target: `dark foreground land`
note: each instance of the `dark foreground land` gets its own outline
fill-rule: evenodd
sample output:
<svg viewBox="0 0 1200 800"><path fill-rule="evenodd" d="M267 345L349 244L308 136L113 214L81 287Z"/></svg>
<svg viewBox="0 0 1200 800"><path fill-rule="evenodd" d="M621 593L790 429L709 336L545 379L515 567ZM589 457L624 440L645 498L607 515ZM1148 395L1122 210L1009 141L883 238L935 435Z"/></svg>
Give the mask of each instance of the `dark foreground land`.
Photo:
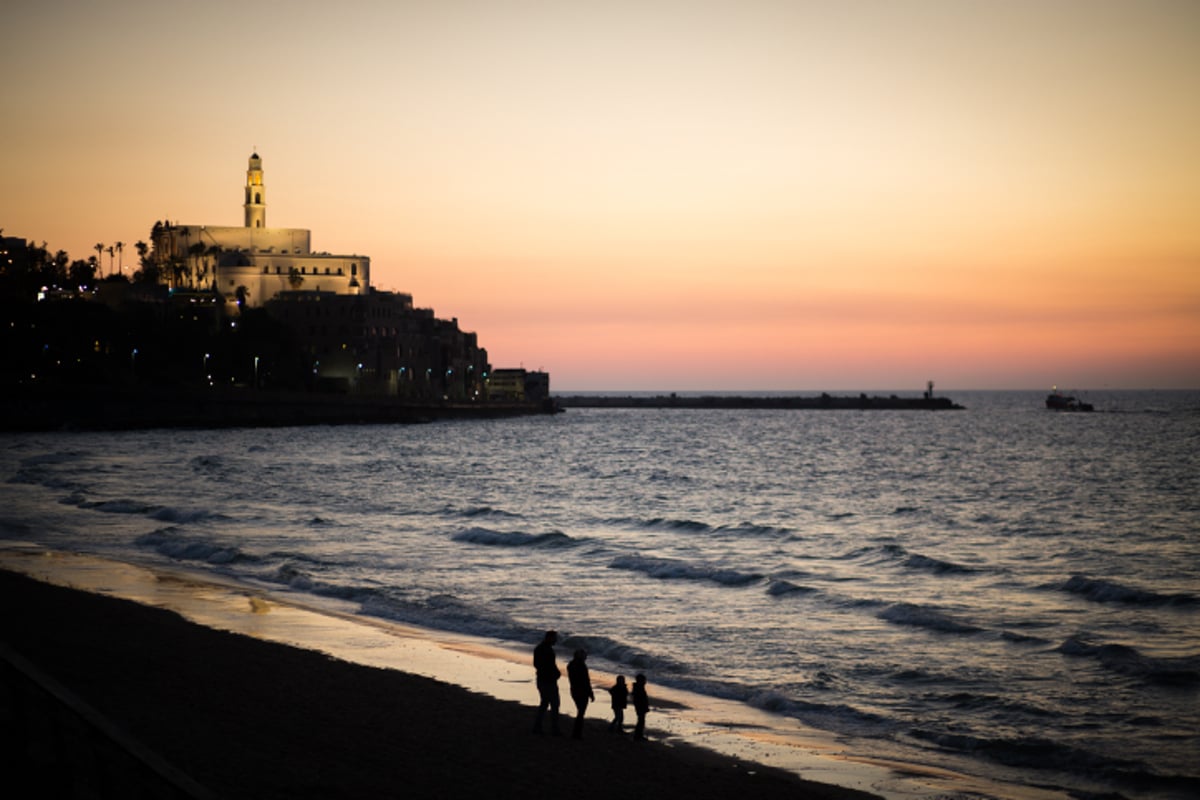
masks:
<svg viewBox="0 0 1200 800"><path fill-rule="evenodd" d="M29 786L24 797L215 797L242 798L535 797L771 798L862 799L863 793L803 781L789 774L745 764L699 749L607 734L599 711L582 740L531 735L532 708L489 698L437 681L395 671L358 666L316 653L198 626L164 610L41 583L0 570L0 770L7 787Z"/></svg>

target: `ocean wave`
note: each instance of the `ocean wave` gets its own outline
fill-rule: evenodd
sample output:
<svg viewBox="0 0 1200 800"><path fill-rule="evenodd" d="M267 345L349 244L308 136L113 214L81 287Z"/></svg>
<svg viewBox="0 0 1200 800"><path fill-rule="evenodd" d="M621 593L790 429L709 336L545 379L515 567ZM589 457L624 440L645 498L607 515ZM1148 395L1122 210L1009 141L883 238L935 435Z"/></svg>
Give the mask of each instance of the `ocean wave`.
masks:
<svg viewBox="0 0 1200 800"><path fill-rule="evenodd" d="M226 474L234 471L225 456L217 454L218 455L199 455L192 458L190 462L191 469L198 473L217 473Z"/></svg>
<svg viewBox="0 0 1200 800"><path fill-rule="evenodd" d="M6 539L23 538L28 537L34 529L32 526L20 521L9 519L0 519L0 539Z"/></svg>
<svg viewBox="0 0 1200 800"><path fill-rule="evenodd" d="M1013 631L1005 630L1000 633L1000 638L1006 641L1021 644L1041 645L1045 644L1049 641L1041 637L1025 634L1018 633Z"/></svg>
<svg viewBox="0 0 1200 800"><path fill-rule="evenodd" d="M774 689L757 690L751 689L738 699L755 708L794 718L811 725L840 733L879 735L897 724L894 720L841 703L823 703L796 699ZM705 693L717 694L710 689L704 688Z"/></svg>
<svg viewBox="0 0 1200 800"><path fill-rule="evenodd" d="M48 464L55 465L74 461L91 456L92 453L82 450L65 450L31 456L21 459L19 463L23 466L39 466Z"/></svg>
<svg viewBox="0 0 1200 800"><path fill-rule="evenodd" d="M76 492L58 501L63 504L77 507L81 509L113 514L142 515L161 522L181 524L191 523L208 520L226 520L230 517L208 509L192 509L188 510L159 505L128 498L121 498L105 500L91 500L83 492Z"/></svg>
<svg viewBox="0 0 1200 800"><path fill-rule="evenodd" d="M660 675L664 674L681 675L688 673L688 667L682 663L661 655L656 656L635 647L608 637L566 633L560 639L560 644L568 652L578 649L583 649L590 655L605 659L616 665Z"/></svg>
<svg viewBox="0 0 1200 800"><path fill-rule="evenodd" d="M851 561L863 561L867 563L880 563L888 561L896 561L908 555L908 552L902 545L890 543L881 545L870 545L856 548L840 555L834 556L834 560Z"/></svg>
<svg viewBox="0 0 1200 800"><path fill-rule="evenodd" d="M899 603L887 607L876 615L881 619L896 624L923 628L948 633L977 633L984 629L969 623L963 622L936 610L910 603Z"/></svg>
<svg viewBox="0 0 1200 800"><path fill-rule="evenodd" d="M771 581L767 589L767 595L778 597L794 594L805 594L817 591L814 587L799 585L783 579L776 579Z"/></svg>
<svg viewBox="0 0 1200 800"><path fill-rule="evenodd" d="M76 478L61 475L54 471L55 467L89 457L92 454L82 451L60 451L20 459L13 474L5 482L11 484L39 485L54 489L71 490L81 490L82 485Z"/></svg>
<svg viewBox="0 0 1200 800"><path fill-rule="evenodd" d="M1034 718L1057 718L1058 712L1054 711L1012 698L991 694L963 691L926 697L941 704L945 704L959 710L1013 713Z"/></svg>
<svg viewBox="0 0 1200 800"><path fill-rule="evenodd" d="M239 548L223 545L204 539L181 536L178 527L170 526L143 535L134 540L137 546L151 549L162 555L175 560L192 561L200 561L216 565L256 560L242 552Z"/></svg>
<svg viewBox="0 0 1200 800"><path fill-rule="evenodd" d="M608 568L640 572L644 573L653 578L671 580L675 579L708 581L728 586L741 586L757 582L764 578L763 573L745 572L713 565L663 558L655 558L631 555L617 557L609 564Z"/></svg>
<svg viewBox="0 0 1200 800"><path fill-rule="evenodd" d="M1200 656L1187 656L1172 658L1161 658L1146 656L1133 647L1120 644L1091 644L1077 637L1070 637L1057 648L1063 655L1095 659L1104 669L1151 683L1171 685L1200 685Z"/></svg>
<svg viewBox="0 0 1200 800"><path fill-rule="evenodd" d="M1114 581L1088 578L1081 575L1074 575L1056 588L1062 591L1082 596L1094 602L1148 606L1193 605L1200 601L1196 595L1185 593L1165 594L1124 585Z"/></svg>
<svg viewBox="0 0 1200 800"><path fill-rule="evenodd" d="M725 535L742 535L776 537L787 537L796 532L786 527L763 525L744 522L736 525L721 525L714 528L714 532Z"/></svg>
<svg viewBox="0 0 1200 800"><path fill-rule="evenodd" d="M483 517L495 517L520 518L521 515L509 512L489 506L478 506L450 512L456 516L460 516L468 518Z"/></svg>
<svg viewBox="0 0 1200 800"><path fill-rule="evenodd" d="M1165 796L1194 797L1200 790L1200 779L1193 775L1174 775L1157 773L1142 762L1098 753L1050 739L1037 737L1023 738L987 738L964 733L914 729L908 732L914 739L931 743L941 748L966 754L1012 767L1053 770L1094 778L1102 778L1118 787L1125 785L1138 794L1150 789L1154 792L1167 792ZM1070 792L1075 797L1085 796L1079 792ZM1121 797L1120 793L1103 796Z"/></svg>
<svg viewBox="0 0 1200 800"><path fill-rule="evenodd" d="M168 507L159 507L150 514L151 518L160 521L181 524L191 523L208 520L225 520L230 519L222 514L205 509L185 510Z"/></svg>
<svg viewBox="0 0 1200 800"><path fill-rule="evenodd" d="M439 594L423 597L395 588L379 589L340 587L344 597L360 603L359 613L392 621L457 632L518 642L532 642L530 649L542 638L544 630L521 624L491 604L485 607L476 606L450 594ZM334 591L333 587L324 587L318 593Z"/></svg>
<svg viewBox="0 0 1200 800"><path fill-rule="evenodd" d="M640 523L642 527L656 529L676 530L694 532L708 532L713 530L712 526L706 523L699 521L687 519L653 518Z"/></svg>
<svg viewBox="0 0 1200 800"><path fill-rule="evenodd" d="M902 562L902 566L913 569L932 572L936 574L971 574L977 572L976 568L919 554L911 554Z"/></svg>
<svg viewBox="0 0 1200 800"><path fill-rule="evenodd" d="M472 528L453 535L451 539L455 541L486 546L507 547L565 547L575 545L579 542L566 534L556 531L539 534L515 531L514 532L498 531L485 528Z"/></svg>
<svg viewBox="0 0 1200 800"><path fill-rule="evenodd" d="M151 515L163 508L161 506L130 499L118 499L99 501L88 500L78 495L74 495L70 498L64 499L65 503L77 506L82 509L99 511L105 513L140 515Z"/></svg>
<svg viewBox="0 0 1200 800"><path fill-rule="evenodd" d="M932 743L942 748L981 757L1010 766L1065 770L1079 774L1097 774L1115 768L1133 769L1139 765L1134 762L1115 759L1110 755L1100 755L1052 740L1035 737L1021 739L1011 738L999 738L991 739L965 733L918 729L909 730L909 734L916 739Z"/></svg>

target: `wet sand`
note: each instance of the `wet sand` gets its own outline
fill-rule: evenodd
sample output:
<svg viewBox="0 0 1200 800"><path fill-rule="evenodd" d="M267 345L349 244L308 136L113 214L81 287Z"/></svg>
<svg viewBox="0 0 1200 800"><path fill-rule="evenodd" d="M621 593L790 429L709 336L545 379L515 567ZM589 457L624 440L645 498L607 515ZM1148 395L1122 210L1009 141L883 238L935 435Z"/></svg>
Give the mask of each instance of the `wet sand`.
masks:
<svg viewBox="0 0 1200 800"><path fill-rule="evenodd" d="M531 734L533 711L530 705L493 699L431 678L343 661L321 653L215 630L187 621L176 613L127 601L46 584L15 573L0 570L0 640L137 741L219 797L240 798L514 797L559 793L578 798L633 796L672 798L779 797L839 800L871 796L853 790L805 781L788 772L755 765L676 742L640 742L606 732L606 707L590 720L583 740ZM23 775L51 795L57 776L28 757L17 742L0 760L8 776Z"/></svg>

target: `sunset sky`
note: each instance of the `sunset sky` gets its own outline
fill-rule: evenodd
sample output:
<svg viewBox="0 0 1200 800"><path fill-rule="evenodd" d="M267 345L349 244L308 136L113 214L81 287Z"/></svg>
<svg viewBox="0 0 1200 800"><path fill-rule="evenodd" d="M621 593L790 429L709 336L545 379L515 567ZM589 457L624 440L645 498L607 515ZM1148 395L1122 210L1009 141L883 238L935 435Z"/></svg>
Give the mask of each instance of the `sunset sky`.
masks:
<svg viewBox="0 0 1200 800"><path fill-rule="evenodd" d="M643 389L921 390L929 378L942 388L1200 388L1200 1L1058 0L975 2L632 1L234 2L17 0L6 5L0 64L0 228L86 259L95 243L126 242L126 269L156 220L240 226L247 157L256 149L264 161L269 226L311 228L314 250L370 255L375 287L412 293L415 303L478 333L494 365L549 369L555 391Z"/></svg>

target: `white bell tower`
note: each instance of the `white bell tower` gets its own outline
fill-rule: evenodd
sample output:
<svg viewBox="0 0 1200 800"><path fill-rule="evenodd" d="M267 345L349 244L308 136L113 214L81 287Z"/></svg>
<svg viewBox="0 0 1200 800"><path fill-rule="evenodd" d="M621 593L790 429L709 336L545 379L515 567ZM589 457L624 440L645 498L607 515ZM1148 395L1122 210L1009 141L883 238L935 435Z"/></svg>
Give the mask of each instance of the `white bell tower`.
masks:
<svg viewBox="0 0 1200 800"><path fill-rule="evenodd" d="M249 159L245 195L245 227L254 228L265 228L265 188L263 184L263 172L260 156L255 151Z"/></svg>

